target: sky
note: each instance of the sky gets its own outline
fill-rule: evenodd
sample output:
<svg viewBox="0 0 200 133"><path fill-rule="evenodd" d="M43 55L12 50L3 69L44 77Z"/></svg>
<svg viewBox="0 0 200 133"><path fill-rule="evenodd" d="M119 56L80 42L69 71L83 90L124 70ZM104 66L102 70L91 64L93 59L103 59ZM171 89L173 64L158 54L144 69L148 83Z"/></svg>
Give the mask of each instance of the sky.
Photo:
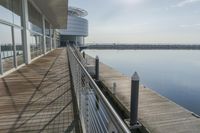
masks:
<svg viewBox="0 0 200 133"><path fill-rule="evenodd" d="M88 11L88 16L84 17L89 20L89 35L86 39L86 43L180 43L191 44L196 43L200 44L200 0L69 0L69 6L73 6L77 7L82 8Z"/></svg>

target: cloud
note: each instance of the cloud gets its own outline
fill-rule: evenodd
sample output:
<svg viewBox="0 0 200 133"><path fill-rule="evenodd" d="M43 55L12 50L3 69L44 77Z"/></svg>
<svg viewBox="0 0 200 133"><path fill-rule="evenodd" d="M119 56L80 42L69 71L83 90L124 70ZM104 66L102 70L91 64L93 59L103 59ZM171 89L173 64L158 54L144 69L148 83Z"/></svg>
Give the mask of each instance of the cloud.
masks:
<svg viewBox="0 0 200 133"><path fill-rule="evenodd" d="M176 7L182 7L187 5L190 4L198 2L200 2L200 0L183 0L181 1L175 5L173 6Z"/></svg>
<svg viewBox="0 0 200 133"><path fill-rule="evenodd" d="M113 2L117 3L122 6L129 7L137 5L142 3L147 0L113 0Z"/></svg>

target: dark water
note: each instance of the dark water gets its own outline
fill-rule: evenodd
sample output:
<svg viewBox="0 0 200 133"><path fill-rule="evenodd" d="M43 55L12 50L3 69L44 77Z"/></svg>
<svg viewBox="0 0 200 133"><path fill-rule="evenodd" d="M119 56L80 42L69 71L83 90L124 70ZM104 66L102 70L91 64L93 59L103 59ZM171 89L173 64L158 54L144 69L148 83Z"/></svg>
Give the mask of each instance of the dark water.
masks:
<svg viewBox="0 0 200 133"><path fill-rule="evenodd" d="M200 51L190 50L85 50L87 54L88 54L94 57L98 55L101 61L109 65L130 77L136 70L139 73L142 84L154 90L164 96L170 99L180 105L195 113L200 114Z"/></svg>

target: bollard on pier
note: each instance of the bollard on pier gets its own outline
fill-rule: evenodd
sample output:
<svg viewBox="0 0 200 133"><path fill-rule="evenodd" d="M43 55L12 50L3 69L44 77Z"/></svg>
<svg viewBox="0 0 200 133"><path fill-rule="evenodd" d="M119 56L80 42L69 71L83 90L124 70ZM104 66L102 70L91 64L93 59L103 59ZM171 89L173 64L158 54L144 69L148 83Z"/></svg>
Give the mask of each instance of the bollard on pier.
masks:
<svg viewBox="0 0 200 133"><path fill-rule="evenodd" d="M131 82L131 99L130 114L130 126L132 127L136 127L138 124L138 106L139 90L139 77L137 73L138 72L135 72L132 77Z"/></svg>
<svg viewBox="0 0 200 133"><path fill-rule="evenodd" d="M100 57L96 56L95 63L95 69L96 79L98 82L99 78L99 58Z"/></svg>
<svg viewBox="0 0 200 133"><path fill-rule="evenodd" d="M83 58L85 58L85 52L83 50Z"/></svg>
<svg viewBox="0 0 200 133"><path fill-rule="evenodd" d="M114 96L116 93L116 88L117 86L115 81L113 84L112 92Z"/></svg>

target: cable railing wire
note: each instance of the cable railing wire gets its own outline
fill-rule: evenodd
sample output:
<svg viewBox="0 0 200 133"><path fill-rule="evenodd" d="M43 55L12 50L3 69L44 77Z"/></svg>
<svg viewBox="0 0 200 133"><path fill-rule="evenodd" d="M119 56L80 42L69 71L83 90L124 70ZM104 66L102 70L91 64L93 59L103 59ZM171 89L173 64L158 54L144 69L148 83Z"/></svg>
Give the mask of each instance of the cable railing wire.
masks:
<svg viewBox="0 0 200 133"><path fill-rule="evenodd" d="M77 57L77 49L74 49L68 46L67 49L71 72L72 76L72 80L74 85L75 94L77 99L77 103L79 112L80 119L82 127L84 133L103 133L107 132L114 133L130 133L130 131L126 125L113 108L90 75L85 68L83 64L82 65L83 60L81 61L78 59L81 57Z"/></svg>

